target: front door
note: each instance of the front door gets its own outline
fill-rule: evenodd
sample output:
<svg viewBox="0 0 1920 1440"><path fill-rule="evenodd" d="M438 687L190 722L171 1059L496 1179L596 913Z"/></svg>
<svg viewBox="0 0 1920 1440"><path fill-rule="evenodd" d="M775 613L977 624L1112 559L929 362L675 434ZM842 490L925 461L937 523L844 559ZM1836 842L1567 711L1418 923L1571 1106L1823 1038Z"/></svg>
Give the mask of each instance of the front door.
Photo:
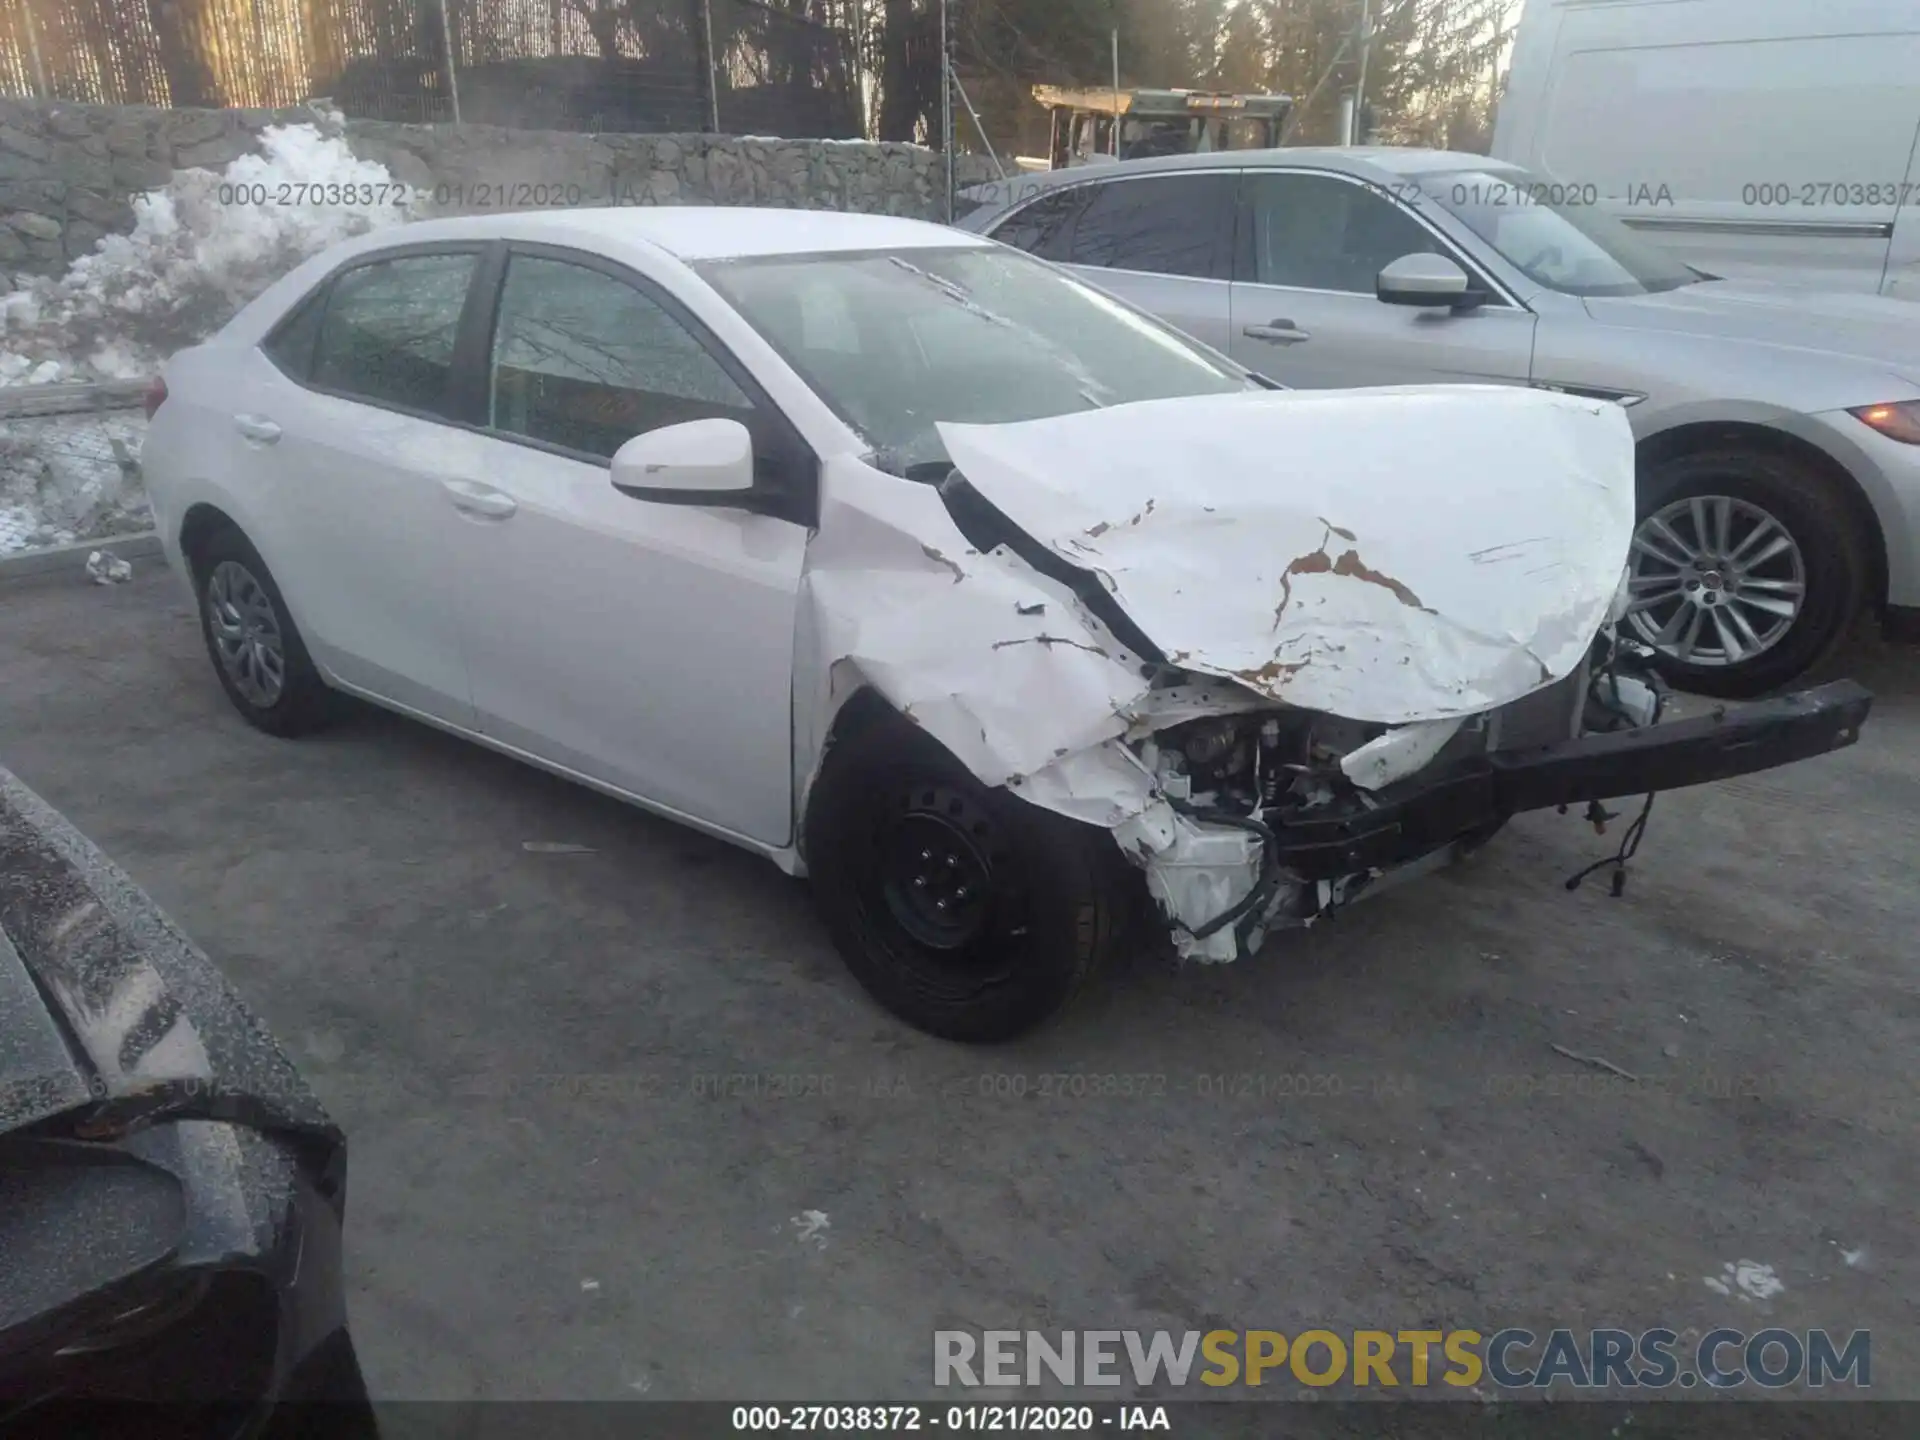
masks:
<svg viewBox="0 0 1920 1440"><path fill-rule="evenodd" d="M1243 180L1231 304L1230 353L1243 364L1292 387L1341 388L1450 381L1528 383L1535 316L1497 294L1456 249L1381 191L1360 181L1330 172L1249 170ZM1457 261L1492 298L1472 310L1450 311L1388 305L1375 298L1378 273L1395 260L1412 253L1439 253Z"/></svg>
<svg viewBox="0 0 1920 1440"><path fill-rule="evenodd" d="M798 467L811 462L801 443L730 359L723 360L694 322L638 278L583 258L517 249L509 257L490 344L487 429L453 481L472 490L462 540L467 650L480 731L502 743L731 834L776 846L791 840L791 673L799 582L808 531L793 521L728 509L646 502L613 489L608 461L625 439L665 425L711 416L739 419L753 432L758 465Z"/></svg>

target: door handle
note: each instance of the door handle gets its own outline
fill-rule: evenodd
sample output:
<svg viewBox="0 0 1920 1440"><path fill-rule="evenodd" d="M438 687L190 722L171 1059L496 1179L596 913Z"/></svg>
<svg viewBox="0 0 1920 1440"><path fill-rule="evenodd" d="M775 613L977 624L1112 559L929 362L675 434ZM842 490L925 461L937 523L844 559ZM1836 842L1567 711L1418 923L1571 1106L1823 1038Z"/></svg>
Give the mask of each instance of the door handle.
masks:
<svg viewBox="0 0 1920 1440"><path fill-rule="evenodd" d="M467 481L450 480L443 482L443 487L450 497L454 506L462 512L489 518L504 519L516 514L517 504L510 496L486 486Z"/></svg>
<svg viewBox="0 0 1920 1440"><path fill-rule="evenodd" d="M1295 326L1291 319L1276 319L1264 325L1249 325L1243 328L1243 334L1249 338L1277 344L1295 344L1312 339L1310 333Z"/></svg>
<svg viewBox="0 0 1920 1440"><path fill-rule="evenodd" d="M247 440L262 444L272 444L280 438L282 431L276 423L266 417L252 414L235 414L234 421L237 430Z"/></svg>

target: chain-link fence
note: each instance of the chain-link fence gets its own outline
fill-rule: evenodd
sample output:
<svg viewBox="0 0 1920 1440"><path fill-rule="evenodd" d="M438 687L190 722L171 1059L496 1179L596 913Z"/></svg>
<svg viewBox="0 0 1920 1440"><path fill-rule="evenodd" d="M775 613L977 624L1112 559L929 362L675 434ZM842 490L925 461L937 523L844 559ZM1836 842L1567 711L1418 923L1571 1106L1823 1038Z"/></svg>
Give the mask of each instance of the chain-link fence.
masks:
<svg viewBox="0 0 1920 1440"><path fill-rule="evenodd" d="M0 555L145 531L151 526L138 460L146 423L138 384L116 383L101 385L36 385L0 388Z"/></svg>
<svg viewBox="0 0 1920 1440"><path fill-rule="evenodd" d="M282 107L326 96L351 117L420 123L448 121L605 132L709 131L808 138L856 138L866 124L856 57L862 0L0 0L0 93L97 103L193 107Z"/></svg>

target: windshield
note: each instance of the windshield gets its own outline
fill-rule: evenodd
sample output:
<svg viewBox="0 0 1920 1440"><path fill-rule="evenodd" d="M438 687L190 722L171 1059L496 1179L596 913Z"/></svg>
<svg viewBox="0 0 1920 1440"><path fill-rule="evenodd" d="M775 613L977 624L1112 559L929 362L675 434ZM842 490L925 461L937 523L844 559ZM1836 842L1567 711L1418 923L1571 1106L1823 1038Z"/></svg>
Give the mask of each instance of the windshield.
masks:
<svg viewBox="0 0 1920 1440"><path fill-rule="evenodd" d="M1589 297L1641 295L1698 283L1703 276L1595 207L1600 198L1596 187L1545 182L1517 169L1444 171L1417 177L1422 193L1458 218L1505 259L1537 283L1564 294Z"/></svg>
<svg viewBox="0 0 1920 1440"><path fill-rule="evenodd" d="M1024 254L1001 246L712 261L696 267L842 419L874 445L883 467L897 471L946 458L935 429L936 422L1007 423L1139 401L1257 389L1249 374L1161 324Z"/></svg>

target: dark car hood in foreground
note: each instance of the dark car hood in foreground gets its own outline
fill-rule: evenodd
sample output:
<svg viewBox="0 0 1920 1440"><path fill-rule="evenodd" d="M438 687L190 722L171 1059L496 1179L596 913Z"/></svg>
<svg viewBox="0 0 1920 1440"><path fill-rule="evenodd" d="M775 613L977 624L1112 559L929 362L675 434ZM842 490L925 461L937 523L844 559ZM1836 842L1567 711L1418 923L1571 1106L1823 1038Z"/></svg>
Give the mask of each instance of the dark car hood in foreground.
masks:
<svg viewBox="0 0 1920 1440"><path fill-rule="evenodd" d="M110 1124L148 1113L231 1120L265 1131L303 1132L333 1145L341 1142L339 1131L270 1034L204 954L96 848L8 772L0 768L0 1137L84 1111L90 1124Z"/></svg>

